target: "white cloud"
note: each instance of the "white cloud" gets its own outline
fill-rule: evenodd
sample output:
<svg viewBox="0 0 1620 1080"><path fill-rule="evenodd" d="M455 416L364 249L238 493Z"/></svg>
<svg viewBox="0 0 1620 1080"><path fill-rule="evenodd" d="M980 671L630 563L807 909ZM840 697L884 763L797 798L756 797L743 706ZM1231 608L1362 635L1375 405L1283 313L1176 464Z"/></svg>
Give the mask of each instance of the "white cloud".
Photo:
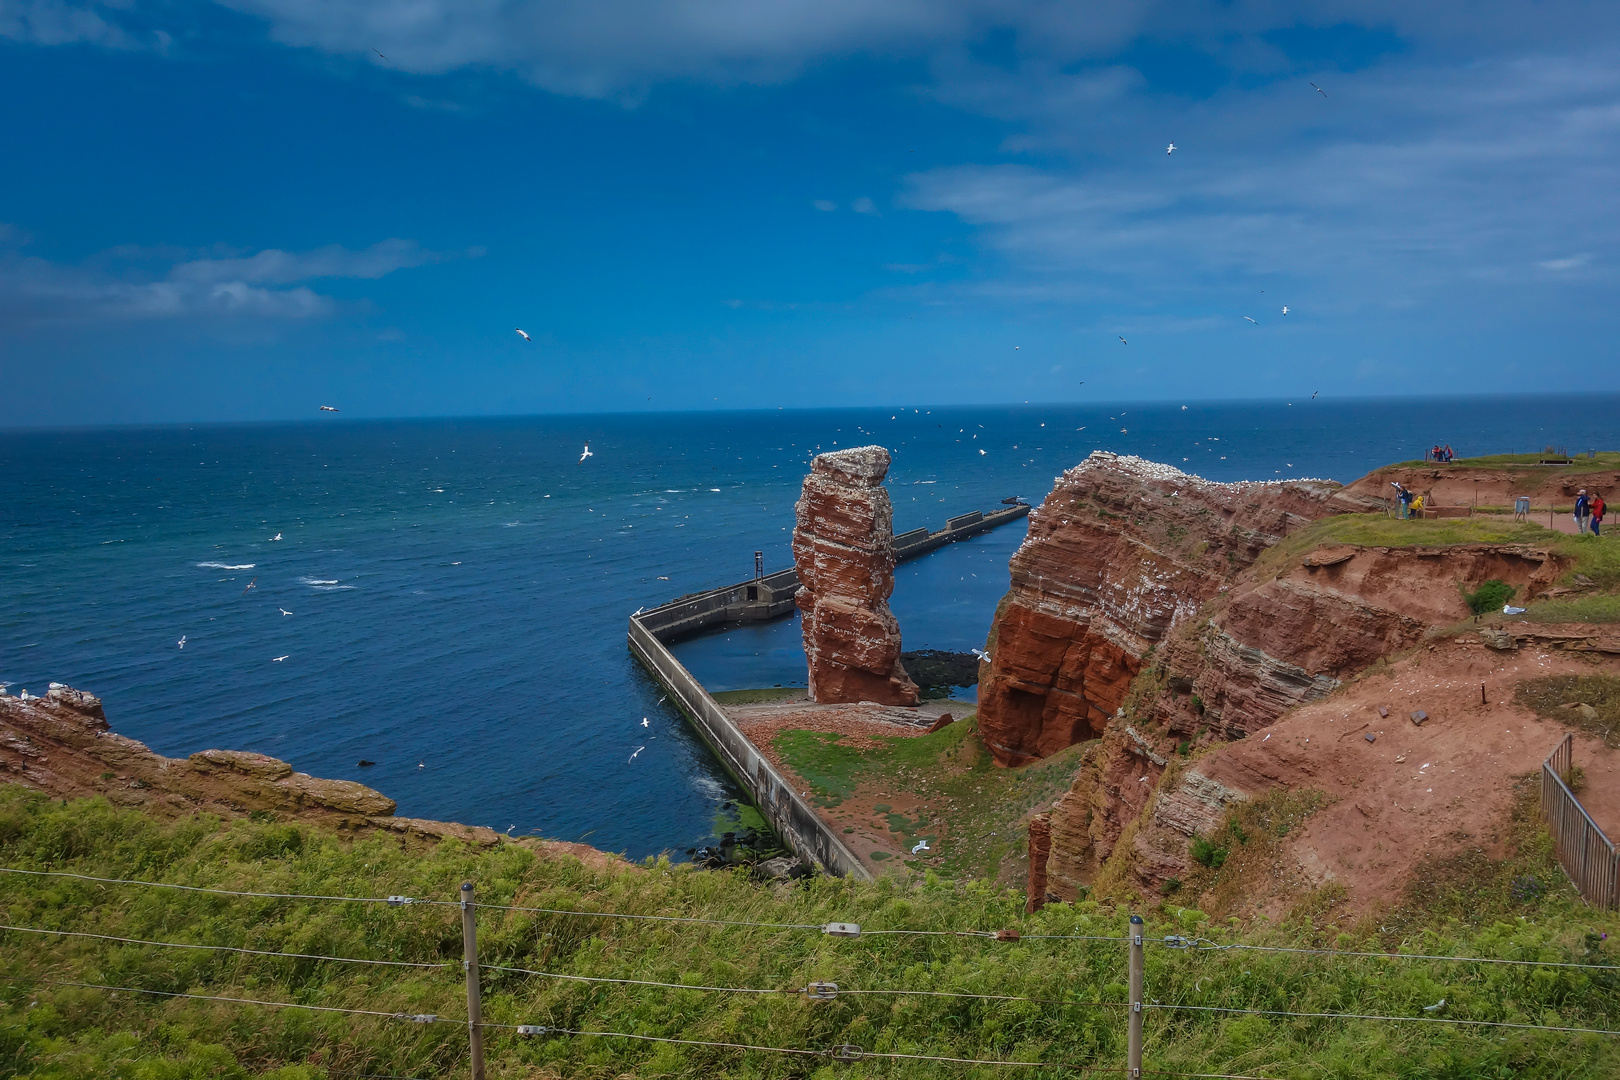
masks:
<svg viewBox="0 0 1620 1080"><path fill-rule="evenodd" d="M870 197L862 196L855 199L852 205L852 209L857 213L868 215L879 215L879 211L874 201Z"/></svg>
<svg viewBox="0 0 1620 1080"><path fill-rule="evenodd" d="M817 211L830 212L836 211L837 207L836 203L830 200L822 199L814 199L811 204Z"/></svg>
<svg viewBox="0 0 1620 1080"><path fill-rule="evenodd" d="M1582 253L1567 257L1541 261L1536 264L1541 268L1552 271L1563 271L1583 267L1591 261L1592 257L1590 253Z"/></svg>
<svg viewBox="0 0 1620 1080"><path fill-rule="evenodd" d="M109 48L138 48L137 39L117 24L115 12L108 10L118 5L66 3L61 0L0 0L0 37L35 45L53 46L87 42ZM163 44L157 38L152 45Z"/></svg>
<svg viewBox="0 0 1620 1080"><path fill-rule="evenodd" d="M137 249L116 249L78 265L61 264L11 251L0 253L0 312L19 322L253 318L269 320L305 320L335 314L340 304L300 283L322 278L376 279L399 269L421 265L443 257L411 241L392 239L355 252L335 245L303 253L269 249L249 256L175 261L166 273L156 276L136 270L134 265L149 260L153 253ZM8 233L0 229L0 241L8 240Z"/></svg>

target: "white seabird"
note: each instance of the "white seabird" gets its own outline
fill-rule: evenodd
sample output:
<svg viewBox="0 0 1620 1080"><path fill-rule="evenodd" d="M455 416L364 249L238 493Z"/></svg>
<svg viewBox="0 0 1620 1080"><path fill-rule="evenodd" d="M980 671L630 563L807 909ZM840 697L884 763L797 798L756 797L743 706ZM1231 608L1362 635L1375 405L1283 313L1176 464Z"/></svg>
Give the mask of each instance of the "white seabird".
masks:
<svg viewBox="0 0 1620 1080"><path fill-rule="evenodd" d="M319 407L319 411L324 411L336 413L340 411L338 408L325 405Z"/></svg>
<svg viewBox="0 0 1620 1080"><path fill-rule="evenodd" d="M290 616L294 613L278 607L278 611L284 616Z"/></svg>
<svg viewBox="0 0 1620 1080"><path fill-rule="evenodd" d="M526 341L532 341L532 337L520 328L514 328L516 333L522 337Z"/></svg>
<svg viewBox="0 0 1620 1080"><path fill-rule="evenodd" d="M911 854L915 855L921 852L928 852L930 848L926 840L920 840L911 850Z"/></svg>
<svg viewBox="0 0 1620 1080"><path fill-rule="evenodd" d="M284 654L284 655L272 658L272 662L280 662L285 660L289 658L291 654Z"/></svg>
<svg viewBox="0 0 1620 1080"><path fill-rule="evenodd" d="M1167 147L1166 151L1167 155L1172 153L1177 148L1172 141Z"/></svg>
<svg viewBox="0 0 1620 1080"><path fill-rule="evenodd" d="M1243 318L1257 325L1257 321L1251 317L1247 316L1243 316Z"/></svg>
<svg viewBox="0 0 1620 1080"><path fill-rule="evenodd" d="M279 532L273 537L267 542L276 542L282 540L282 533Z"/></svg>
<svg viewBox="0 0 1620 1080"><path fill-rule="evenodd" d="M177 644L180 649L183 649L187 639L186 635L182 635Z"/></svg>
<svg viewBox="0 0 1620 1080"><path fill-rule="evenodd" d="M636 756L645 749L644 745L637 748L630 756L627 760L627 764L632 761L633 761Z"/></svg>
<svg viewBox="0 0 1620 1080"><path fill-rule="evenodd" d="M594 456L587 443L586 444L580 457L578 462L582 463L589 457Z"/></svg>
<svg viewBox="0 0 1620 1080"><path fill-rule="evenodd" d="M1313 82L1308 82L1317 92L1321 94L1325 97L1327 96L1324 90Z"/></svg>
<svg viewBox="0 0 1620 1080"><path fill-rule="evenodd" d="M1122 344L1128 344L1127 340L1123 336L1119 336L1119 340L1121 340Z"/></svg>
<svg viewBox="0 0 1620 1080"><path fill-rule="evenodd" d="M1281 311L1283 315L1287 315L1289 313L1289 309L1286 305L1282 307Z"/></svg>

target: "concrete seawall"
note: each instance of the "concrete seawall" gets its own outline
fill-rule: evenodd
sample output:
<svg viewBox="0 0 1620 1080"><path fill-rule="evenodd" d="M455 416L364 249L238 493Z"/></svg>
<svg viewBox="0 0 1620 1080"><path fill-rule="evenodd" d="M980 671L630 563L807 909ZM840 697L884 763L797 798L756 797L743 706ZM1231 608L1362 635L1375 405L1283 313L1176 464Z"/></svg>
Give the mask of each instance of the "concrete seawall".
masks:
<svg viewBox="0 0 1620 1080"><path fill-rule="evenodd" d="M702 739L719 758L730 774L748 791L755 806L785 844L794 854L829 873L870 880L871 876L857 858L741 732L713 698L644 623L647 615L632 615L629 621L629 645L633 654L667 688Z"/></svg>
<svg viewBox="0 0 1620 1080"><path fill-rule="evenodd" d="M870 881L871 874L806 800L794 790L725 713L719 704L667 648L667 643L725 623L767 620L791 615L798 584L796 570L790 568L731 586L681 597L667 604L629 616L629 650L668 691L697 732L736 781L749 793L751 800L779 838L795 855L827 872ZM988 514L975 512L949 519L945 529L931 533L924 527L895 537L896 561L911 558L1028 515L1029 505L1020 504Z"/></svg>

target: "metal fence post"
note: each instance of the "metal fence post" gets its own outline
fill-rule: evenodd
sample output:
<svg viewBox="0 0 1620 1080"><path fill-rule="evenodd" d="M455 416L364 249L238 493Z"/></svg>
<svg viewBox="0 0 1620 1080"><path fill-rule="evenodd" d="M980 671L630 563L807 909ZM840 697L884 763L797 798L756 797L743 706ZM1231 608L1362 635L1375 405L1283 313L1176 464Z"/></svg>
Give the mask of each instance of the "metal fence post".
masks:
<svg viewBox="0 0 1620 1080"><path fill-rule="evenodd" d="M477 954L474 885L469 881L461 884L461 900L468 1017L468 1026L472 1080L485 1080L485 1073L482 1038L480 973Z"/></svg>
<svg viewBox="0 0 1620 1080"><path fill-rule="evenodd" d="M1143 921L1138 915L1131 915L1130 920L1129 970L1129 992L1130 1004L1128 1046L1128 1076L1135 1080L1142 1076L1144 1002L1144 981L1143 958L1144 948Z"/></svg>

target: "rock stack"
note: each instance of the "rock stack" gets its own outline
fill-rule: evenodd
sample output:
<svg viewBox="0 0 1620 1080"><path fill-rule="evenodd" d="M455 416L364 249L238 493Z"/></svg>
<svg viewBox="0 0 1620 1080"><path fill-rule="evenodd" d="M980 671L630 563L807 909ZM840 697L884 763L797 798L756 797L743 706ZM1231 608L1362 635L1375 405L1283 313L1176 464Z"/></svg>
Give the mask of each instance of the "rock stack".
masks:
<svg viewBox="0 0 1620 1080"><path fill-rule="evenodd" d="M888 705L916 706L919 690L900 665L901 637L898 625L886 602L893 589L892 509L888 495L881 485L891 461L887 450L877 445L819 454L814 460L797 506L792 546L799 583L795 601L801 612L811 698L819 703L875 702Z"/></svg>

